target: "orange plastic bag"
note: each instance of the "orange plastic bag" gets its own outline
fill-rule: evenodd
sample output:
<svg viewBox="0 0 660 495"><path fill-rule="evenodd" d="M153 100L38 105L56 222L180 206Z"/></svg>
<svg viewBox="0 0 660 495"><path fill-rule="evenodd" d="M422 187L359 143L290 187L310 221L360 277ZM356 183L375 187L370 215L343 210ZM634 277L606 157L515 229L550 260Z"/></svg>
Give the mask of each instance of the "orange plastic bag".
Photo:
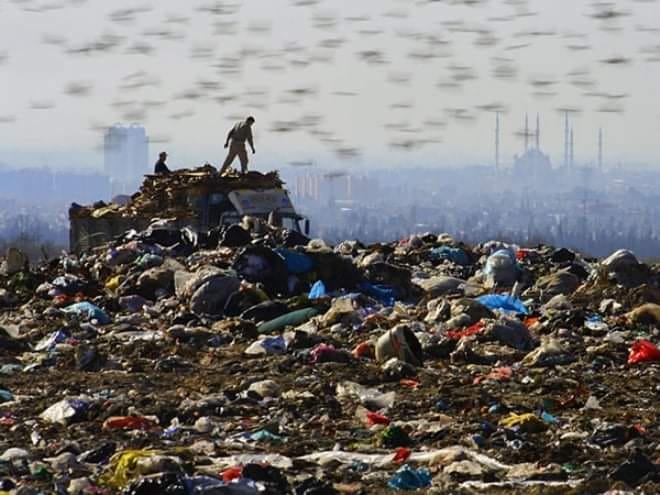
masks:
<svg viewBox="0 0 660 495"><path fill-rule="evenodd" d="M352 354L355 358L359 358L363 357L368 358L374 358L375 354L373 345L369 341L365 341L360 343L353 349Z"/></svg>

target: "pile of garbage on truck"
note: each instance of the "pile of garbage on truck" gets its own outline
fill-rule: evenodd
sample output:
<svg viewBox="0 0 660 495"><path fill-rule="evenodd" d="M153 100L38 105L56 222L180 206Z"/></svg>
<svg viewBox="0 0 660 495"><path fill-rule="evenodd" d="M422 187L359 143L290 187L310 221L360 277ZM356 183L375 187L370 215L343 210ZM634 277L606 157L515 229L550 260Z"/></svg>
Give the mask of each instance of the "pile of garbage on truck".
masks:
<svg viewBox="0 0 660 495"><path fill-rule="evenodd" d="M192 216L196 206L191 203L191 195L196 191L211 190L262 189L280 189L284 184L276 171L263 174L254 170L245 174L230 171L221 176L213 166L208 164L194 169L181 169L172 173L146 176L140 190L131 196L126 196L123 201L106 203L102 200L87 207L73 202L69 211L69 216L74 219L120 217L153 217L174 216L178 218Z"/></svg>
<svg viewBox="0 0 660 495"><path fill-rule="evenodd" d="M469 246L446 234L428 233L393 242L366 246L355 240L333 246L252 218L209 235L191 235L162 221L141 232L133 231L78 256L68 254L32 267L16 249L6 254L0 268L0 494L293 494L478 493L589 494L658 493L660 489L660 265L640 262L631 251L621 250L604 259L593 259L569 249L542 245L527 249L495 240Z"/></svg>

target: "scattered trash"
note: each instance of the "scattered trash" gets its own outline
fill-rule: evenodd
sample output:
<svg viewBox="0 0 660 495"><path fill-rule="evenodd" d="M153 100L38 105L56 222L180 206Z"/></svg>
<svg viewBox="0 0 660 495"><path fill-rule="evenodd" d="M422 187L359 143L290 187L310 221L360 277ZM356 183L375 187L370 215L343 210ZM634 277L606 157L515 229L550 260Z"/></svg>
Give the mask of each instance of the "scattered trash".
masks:
<svg viewBox="0 0 660 495"><path fill-rule="evenodd" d="M422 366L422 348L417 338L407 325L400 325L390 330L389 330L379 338L376 347L376 358L378 362L383 362L393 357L416 366Z"/></svg>
<svg viewBox="0 0 660 495"><path fill-rule="evenodd" d="M646 265L629 252L621 251L600 262L570 250L544 246L519 248L496 242L467 246L446 235L424 234L388 244L366 246L350 240L335 247L248 217L204 233L179 226L193 197L182 197L180 210L159 210L156 182L134 199L147 212L163 216L143 230L126 230L121 223L131 204L76 209L79 224L95 215L117 228L117 238L30 268L14 252L9 273L0 273L0 301L12 300L0 312L0 493L249 494L289 493L306 495L435 490L440 493L603 493L614 490L657 492L659 434L657 426L659 265ZM162 182L166 195L179 196L197 176L173 175ZM255 181L267 188L274 181L259 174L235 181ZM16 288L23 275L31 277L31 284Z"/></svg>

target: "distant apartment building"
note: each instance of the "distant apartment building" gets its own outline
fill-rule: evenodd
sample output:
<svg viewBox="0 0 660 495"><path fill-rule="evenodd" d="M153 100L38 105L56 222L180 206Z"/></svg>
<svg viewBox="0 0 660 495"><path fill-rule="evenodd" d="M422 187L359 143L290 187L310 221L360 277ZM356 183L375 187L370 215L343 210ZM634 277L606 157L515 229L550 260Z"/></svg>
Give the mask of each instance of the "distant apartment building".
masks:
<svg viewBox="0 0 660 495"><path fill-rule="evenodd" d="M143 126L133 124L129 126L115 125L107 130L104 137L104 171L111 181L112 185L112 195L125 194L132 194L142 182L144 174L149 173L149 162L148 137Z"/></svg>

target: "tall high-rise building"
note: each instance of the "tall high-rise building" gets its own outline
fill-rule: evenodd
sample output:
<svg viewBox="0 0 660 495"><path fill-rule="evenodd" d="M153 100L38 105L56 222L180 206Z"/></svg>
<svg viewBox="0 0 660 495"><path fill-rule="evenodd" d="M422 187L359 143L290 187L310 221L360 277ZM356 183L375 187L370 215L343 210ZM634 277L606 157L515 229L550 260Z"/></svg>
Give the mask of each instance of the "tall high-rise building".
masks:
<svg viewBox="0 0 660 495"><path fill-rule="evenodd" d="M144 127L134 124L129 126L115 125L109 128L104 135L104 171L110 177L112 184L112 194L132 194L142 182L143 175L149 172L149 152L148 145L149 141Z"/></svg>

